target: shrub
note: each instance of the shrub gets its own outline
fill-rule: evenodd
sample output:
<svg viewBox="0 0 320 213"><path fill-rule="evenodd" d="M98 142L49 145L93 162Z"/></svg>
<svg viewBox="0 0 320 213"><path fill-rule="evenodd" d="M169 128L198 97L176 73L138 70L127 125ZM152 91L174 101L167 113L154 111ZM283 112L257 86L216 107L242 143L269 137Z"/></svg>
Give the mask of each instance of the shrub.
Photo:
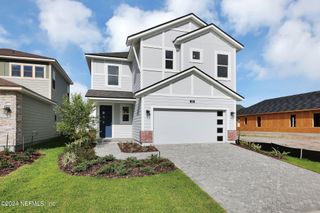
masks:
<svg viewBox="0 0 320 213"><path fill-rule="evenodd" d="M7 147L5 147L4 150L3 150L5 155L10 155L11 152L9 148Z"/></svg>
<svg viewBox="0 0 320 213"><path fill-rule="evenodd" d="M98 160L99 158L100 163L105 163L110 161L114 161L116 159L113 155L109 154L111 155L107 155L103 157L99 157Z"/></svg>
<svg viewBox="0 0 320 213"><path fill-rule="evenodd" d="M0 159L0 169L8 168L12 167L12 164L8 161L4 159Z"/></svg>
<svg viewBox="0 0 320 213"><path fill-rule="evenodd" d="M116 162L108 164L102 167L98 172L98 174L115 174L120 176L124 176L128 174L128 173L132 170L128 168L127 169L125 164L122 160L122 162Z"/></svg>
<svg viewBox="0 0 320 213"><path fill-rule="evenodd" d="M62 166L65 167L69 165L73 165L76 161L77 160L76 157L75 153L71 152L67 152L63 154L62 159Z"/></svg>
<svg viewBox="0 0 320 213"><path fill-rule="evenodd" d="M140 171L146 174L155 174L155 170L153 168L149 167L144 167L140 168Z"/></svg>
<svg viewBox="0 0 320 213"><path fill-rule="evenodd" d="M102 167L98 172L98 174L110 174L115 173L115 169L116 165L115 163L110 163L112 164L108 164Z"/></svg>
<svg viewBox="0 0 320 213"><path fill-rule="evenodd" d="M83 138L78 140L77 140L69 144L67 144L64 150L65 153L73 153L75 154L77 163L80 163L85 161L92 160L96 158L96 155L94 149L90 146L87 138Z"/></svg>
<svg viewBox="0 0 320 213"><path fill-rule="evenodd" d="M131 167L140 167L142 166L142 162L135 157L128 157L125 161L126 166Z"/></svg>
<svg viewBox="0 0 320 213"><path fill-rule="evenodd" d="M23 153L24 154L16 154L12 155L12 159L16 161L25 162L29 160L30 158L31 157L27 154Z"/></svg>
<svg viewBox="0 0 320 213"><path fill-rule="evenodd" d="M255 151L259 152L260 151L262 146L258 144L253 143L249 143L250 145L250 147L249 148Z"/></svg>
<svg viewBox="0 0 320 213"><path fill-rule="evenodd" d="M158 155L152 154L146 161L149 163L153 164L157 164L161 159L162 158L158 157Z"/></svg>
<svg viewBox="0 0 320 213"><path fill-rule="evenodd" d="M170 168L175 166L171 161L167 160L162 162L158 165L162 168Z"/></svg>
<svg viewBox="0 0 320 213"><path fill-rule="evenodd" d="M77 162L80 163L85 161L92 160L96 158L96 155L94 149L90 148L80 148L82 149L78 149L75 153L75 154L77 158Z"/></svg>
<svg viewBox="0 0 320 213"><path fill-rule="evenodd" d="M73 171L78 172L86 171L87 170L89 166L88 166L87 162L83 162L77 165L73 168Z"/></svg>
<svg viewBox="0 0 320 213"><path fill-rule="evenodd" d="M277 149L273 147L272 146L273 151L270 152L271 155L279 159L282 159L290 153L291 152L284 152L286 151L281 152Z"/></svg>

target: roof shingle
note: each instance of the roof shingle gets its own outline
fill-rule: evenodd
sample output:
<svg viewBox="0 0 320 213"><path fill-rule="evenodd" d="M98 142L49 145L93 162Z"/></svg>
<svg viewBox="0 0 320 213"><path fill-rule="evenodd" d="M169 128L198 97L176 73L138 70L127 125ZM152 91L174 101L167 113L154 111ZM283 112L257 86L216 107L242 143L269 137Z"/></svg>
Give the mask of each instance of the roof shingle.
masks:
<svg viewBox="0 0 320 213"><path fill-rule="evenodd" d="M128 51L126 52L115 52L99 53L86 53L86 55L90 55L99 56L108 57L123 58L127 58L129 53Z"/></svg>
<svg viewBox="0 0 320 213"><path fill-rule="evenodd" d="M245 115L263 114L268 113L284 112L302 110L316 109L320 109L320 91L314 91L316 92L312 92L288 96L265 100L249 107L241 109L238 111L238 115L242 116Z"/></svg>
<svg viewBox="0 0 320 213"><path fill-rule="evenodd" d="M29 53L16 50L4 48L0 48L0 57L1 55L4 56L21 57L29 58L33 58L44 59L53 60L55 59L39 55Z"/></svg>
<svg viewBox="0 0 320 213"><path fill-rule="evenodd" d="M88 97L108 98L113 98L130 99L134 99L134 94L132 92L118 91L114 91L96 90L88 90L85 96Z"/></svg>

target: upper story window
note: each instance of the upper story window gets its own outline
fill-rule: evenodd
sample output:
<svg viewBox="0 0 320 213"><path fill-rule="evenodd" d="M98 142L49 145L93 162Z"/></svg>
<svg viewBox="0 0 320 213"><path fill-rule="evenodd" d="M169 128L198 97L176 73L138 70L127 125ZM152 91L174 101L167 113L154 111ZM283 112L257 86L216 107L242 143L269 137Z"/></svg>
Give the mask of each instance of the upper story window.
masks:
<svg viewBox="0 0 320 213"><path fill-rule="evenodd" d="M222 54L218 53L217 56L217 77L220 78L226 78L230 77L228 75L229 57L228 54Z"/></svg>
<svg viewBox="0 0 320 213"><path fill-rule="evenodd" d="M42 66L35 66L35 77L38 78L44 78L44 67Z"/></svg>
<svg viewBox="0 0 320 213"><path fill-rule="evenodd" d="M165 53L165 69L173 70L174 54L172 50L166 50Z"/></svg>
<svg viewBox="0 0 320 213"><path fill-rule="evenodd" d="M21 75L21 65L13 64L11 66L11 76L20 77Z"/></svg>
<svg viewBox="0 0 320 213"><path fill-rule="evenodd" d="M23 76L26 77L33 77L33 67L29 65L24 65L23 68Z"/></svg>
<svg viewBox="0 0 320 213"><path fill-rule="evenodd" d="M108 65L107 72L108 72L107 79L108 77L107 81L109 86L118 86L119 84L119 66L115 65Z"/></svg>
<svg viewBox="0 0 320 213"><path fill-rule="evenodd" d="M121 122L124 123L129 123L130 121L131 114L130 116L131 111L129 106L127 106L123 105L122 107L121 105Z"/></svg>
<svg viewBox="0 0 320 213"><path fill-rule="evenodd" d="M56 74L54 70L53 69L52 76L52 88L55 89L56 87Z"/></svg>
<svg viewBox="0 0 320 213"><path fill-rule="evenodd" d="M16 64L11 64L11 76L16 77L35 78L45 78L45 66L43 65L24 64L18 64L18 63Z"/></svg>
<svg viewBox="0 0 320 213"><path fill-rule="evenodd" d="M191 48L190 51L190 60L191 62L202 63L203 54L202 53L203 51L199 49L195 49Z"/></svg>

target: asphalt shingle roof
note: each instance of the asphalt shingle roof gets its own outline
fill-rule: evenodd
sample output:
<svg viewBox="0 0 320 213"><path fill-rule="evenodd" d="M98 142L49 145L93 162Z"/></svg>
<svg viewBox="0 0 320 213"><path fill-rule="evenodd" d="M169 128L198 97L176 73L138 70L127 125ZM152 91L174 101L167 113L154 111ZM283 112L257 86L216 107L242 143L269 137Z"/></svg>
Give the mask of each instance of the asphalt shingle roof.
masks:
<svg viewBox="0 0 320 213"><path fill-rule="evenodd" d="M32 58L45 59L49 59L53 60L53 58L51 58L39 55L29 53L16 50L4 48L0 48L0 57L1 55L4 56L21 57Z"/></svg>
<svg viewBox="0 0 320 213"><path fill-rule="evenodd" d="M129 53L130 52L109 52L105 53L86 53L86 55L93 55L97 56L110 57L123 58L127 58Z"/></svg>
<svg viewBox="0 0 320 213"><path fill-rule="evenodd" d="M85 96L88 97L108 98L113 98L130 99L134 99L134 94L132 92L118 91L114 91L96 90L88 90Z"/></svg>
<svg viewBox="0 0 320 213"><path fill-rule="evenodd" d="M265 100L249 107L241 109L238 111L238 115L249 115L269 113L282 112L301 110L316 109L320 109L320 91L314 91L316 92L312 92L288 96Z"/></svg>

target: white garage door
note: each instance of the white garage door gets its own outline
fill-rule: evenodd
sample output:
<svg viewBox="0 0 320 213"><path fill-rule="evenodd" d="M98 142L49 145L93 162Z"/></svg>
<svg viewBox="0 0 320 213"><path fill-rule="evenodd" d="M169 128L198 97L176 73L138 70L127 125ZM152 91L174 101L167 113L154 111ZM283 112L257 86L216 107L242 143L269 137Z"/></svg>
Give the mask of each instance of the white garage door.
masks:
<svg viewBox="0 0 320 213"><path fill-rule="evenodd" d="M224 141L225 125L224 116L225 118L225 113L222 111L186 110L182 110L154 109L154 121L153 125L154 137L154 143L159 144L167 144L190 143L210 143L219 141Z"/></svg>

